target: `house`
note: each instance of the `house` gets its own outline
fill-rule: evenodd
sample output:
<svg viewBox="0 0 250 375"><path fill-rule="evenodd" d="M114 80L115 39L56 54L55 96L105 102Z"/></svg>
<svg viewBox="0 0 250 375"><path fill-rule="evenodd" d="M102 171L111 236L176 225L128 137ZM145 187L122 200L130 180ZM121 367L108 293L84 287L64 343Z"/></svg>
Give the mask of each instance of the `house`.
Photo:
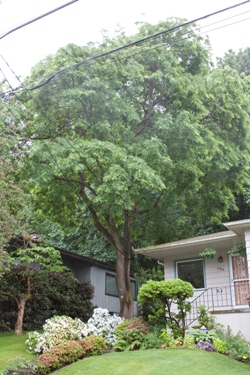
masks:
<svg viewBox="0 0 250 375"><path fill-rule="evenodd" d="M116 272L115 266L83 256L79 254L60 249L62 260L65 266L71 269L73 276L78 279L90 281L94 288L94 298L91 300L94 306L100 307L108 309L110 313L114 313L119 315L120 305L117 291L115 278ZM136 281L131 274L131 291L134 301L134 316L137 316L137 294L138 290Z"/></svg>
<svg viewBox="0 0 250 375"><path fill-rule="evenodd" d="M249 281L250 269L250 219L238 221L230 222L223 224L228 230L221 232L177 241L135 250L135 253L139 253L159 260L164 263L164 270L165 280L176 278L191 282L194 288L194 295L191 300L192 304L192 311L187 317L186 325L191 326L197 324L198 308L201 305L205 305L210 312L216 316L216 322L221 323L226 327L230 326L235 335L240 330L245 337L250 342L250 285ZM216 255L211 259L199 255L207 248L211 248L216 250ZM230 251L238 244L243 244L245 248L245 254L236 253L230 254Z"/></svg>

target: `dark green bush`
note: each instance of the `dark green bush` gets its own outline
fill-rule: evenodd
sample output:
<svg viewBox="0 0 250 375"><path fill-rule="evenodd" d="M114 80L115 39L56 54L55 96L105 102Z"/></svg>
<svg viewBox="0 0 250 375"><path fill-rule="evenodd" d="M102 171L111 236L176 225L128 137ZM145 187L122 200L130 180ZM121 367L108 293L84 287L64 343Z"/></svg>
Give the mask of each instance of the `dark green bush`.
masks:
<svg viewBox="0 0 250 375"><path fill-rule="evenodd" d="M140 348L145 349L149 349L160 348L162 343L162 339L161 339L159 330L154 330L154 331L149 333L144 337L142 347Z"/></svg>
<svg viewBox="0 0 250 375"><path fill-rule="evenodd" d="M67 273L59 274L51 273L48 277L40 276L33 290L31 298L27 300L25 308L23 327L24 330L30 330L41 329L46 319L56 315L66 315L75 318L79 318L85 322L91 317L94 307L91 301L94 293L94 288L88 281L79 281ZM18 295L23 291L24 287L22 279L18 271L18 267L12 270L13 271L0 280L0 286L1 290L10 292L14 295ZM2 330L6 330L6 326L13 329L16 321L17 307L13 298L5 298L4 310L0 317Z"/></svg>

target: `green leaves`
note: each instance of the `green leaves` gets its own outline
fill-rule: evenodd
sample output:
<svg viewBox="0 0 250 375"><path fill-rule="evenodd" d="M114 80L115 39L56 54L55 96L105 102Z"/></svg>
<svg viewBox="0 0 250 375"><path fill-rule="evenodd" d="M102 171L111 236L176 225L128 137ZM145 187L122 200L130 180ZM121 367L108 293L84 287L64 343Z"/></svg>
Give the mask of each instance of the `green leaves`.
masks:
<svg viewBox="0 0 250 375"><path fill-rule="evenodd" d="M125 286L123 281L128 279L131 244L154 244L192 236L195 225L208 222L220 223L231 209L236 209L235 195L242 191L248 177L249 161L249 80L229 67L212 68L208 41L196 36L194 24L117 53L64 71L33 92L34 101L24 92L21 97L30 116L23 129L23 139L27 138L27 156L22 174L29 180L30 201L34 210L62 226L64 230L89 226L91 222L120 256L117 279L123 284L117 288L129 291L129 285ZM155 25L141 24L136 35L128 37L122 32L112 39L105 36L102 44L79 47L71 44L59 50L57 54L48 57L34 67L31 78L40 84L43 80L42 75L50 74L67 66L180 24L182 20L173 18ZM86 210L89 215L86 221Z"/></svg>
<svg viewBox="0 0 250 375"><path fill-rule="evenodd" d="M61 257L60 252L52 247L47 247L33 246L35 247L30 247L23 249L19 249L13 253L13 261L16 262L16 261L25 267L23 271L22 271L24 275L29 273L32 269L36 270L38 266L43 273L43 271L50 272L64 272L68 270L68 267L63 266Z"/></svg>

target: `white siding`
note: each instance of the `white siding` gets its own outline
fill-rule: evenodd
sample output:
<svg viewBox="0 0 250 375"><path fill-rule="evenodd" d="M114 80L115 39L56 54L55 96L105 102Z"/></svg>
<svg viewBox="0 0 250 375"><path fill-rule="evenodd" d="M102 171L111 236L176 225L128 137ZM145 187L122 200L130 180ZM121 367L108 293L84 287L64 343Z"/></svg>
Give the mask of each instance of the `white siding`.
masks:
<svg viewBox="0 0 250 375"><path fill-rule="evenodd" d="M204 259L205 284L206 288L210 287L227 286L230 284L229 269L229 262L227 253L229 249L228 249L218 251L216 256L212 259ZM188 253L183 253L168 255L164 260L164 270L165 280L173 279L176 277L175 268L175 263L176 261L201 258L198 251L194 250ZM218 262L218 257L223 256L223 262Z"/></svg>

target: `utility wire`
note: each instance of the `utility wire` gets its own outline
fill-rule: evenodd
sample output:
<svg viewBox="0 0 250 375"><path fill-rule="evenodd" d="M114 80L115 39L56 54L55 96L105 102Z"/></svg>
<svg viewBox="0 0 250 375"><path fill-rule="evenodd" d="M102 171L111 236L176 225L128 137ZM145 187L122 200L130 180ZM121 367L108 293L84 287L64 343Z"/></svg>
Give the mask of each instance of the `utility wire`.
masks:
<svg viewBox="0 0 250 375"><path fill-rule="evenodd" d="M63 9L63 8L68 6L74 3L79 0L73 0L56 8L41 15L22 24L8 31L2 35L1 34L0 39L2 39L11 33L16 31L26 26L43 18L59 10Z"/></svg>
<svg viewBox="0 0 250 375"><path fill-rule="evenodd" d="M199 26L195 29L191 31L195 32L199 32L195 35L188 36L184 38L181 38L186 35L190 31L186 32L186 30L182 35L181 33L177 39L176 36L173 42L169 41L165 43L160 43L149 48L145 48L144 46L138 47L138 50L135 52L124 53L122 54L122 58L126 58L135 56L139 54L147 52L157 48L163 47L167 45L171 47L172 48L180 41L193 38L194 36L198 36L207 33L218 30L218 29L234 25L234 24L242 22L243 22L250 19L248 18L241 20L212 29L205 31L201 32L202 29L206 28L242 15L250 12L250 10L234 15L206 25L200 26ZM48 74L41 77L38 77L33 79L28 83L33 83L37 81L47 77L50 78L51 76L52 75ZM105 66L110 64L114 62L113 61L109 61L104 63ZM7 65L8 65L4 58L0 54L0 56L4 61ZM47 82L46 80L45 83L41 83L41 87L45 85ZM95 59L94 63L99 63L99 61ZM89 62L85 62L87 63L85 65L93 63L91 62L93 61ZM67 67L70 69L71 67L72 66Z"/></svg>
<svg viewBox="0 0 250 375"><path fill-rule="evenodd" d="M16 91L22 89L29 91L34 90L43 86L50 82L55 76L60 74L70 69L75 68L79 66L99 59L121 51L138 45L163 35L170 33L179 29L197 22L227 11L235 8L241 6L250 2L250 0L245 1L226 8L195 19L191 21L189 21L152 35L130 43L114 49L95 56L81 61L70 66L64 68L55 72L44 82L37 85L33 87L28 88L23 85L18 87L14 89ZM2 96L7 95L14 95L13 91L9 91L0 95Z"/></svg>

